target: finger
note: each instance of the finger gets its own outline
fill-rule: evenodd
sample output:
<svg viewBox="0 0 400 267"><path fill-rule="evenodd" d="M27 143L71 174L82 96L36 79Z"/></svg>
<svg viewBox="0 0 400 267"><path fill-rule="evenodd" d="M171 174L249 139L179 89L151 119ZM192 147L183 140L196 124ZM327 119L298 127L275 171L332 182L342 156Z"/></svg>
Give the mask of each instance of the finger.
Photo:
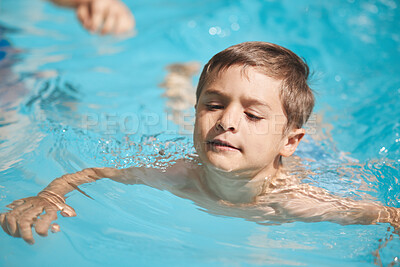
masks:
<svg viewBox="0 0 400 267"><path fill-rule="evenodd" d="M107 17L106 17L102 27L101 34L107 34L113 31L114 28L117 21L117 17L116 15L112 13L108 13Z"/></svg>
<svg viewBox="0 0 400 267"><path fill-rule="evenodd" d="M11 235L6 225L6 214L2 213L0 215L0 223L2 227L2 228L4 231L5 232L9 235Z"/></svg>
<svg viewBox="0 0 400 267"><path fill-rule="evenodd" d="M18 229L21 237L29 244L34 244L35 240L34 242L32 231L32 228L33 220L24 220L18 225Z"/></svg>
<svg viewBox="0 0 400 267"><path fill-rule="evenodd" d="M51 226L51 231L52 233L56 233L60 231L60 227L57 223L53 223Z"/></svg>
<svg viewBox="0 0 400 267"><path fill-rule="evenodd" d="M107 15L107 11L104 4L104 1L93 1L91 7L91 17L90 30L94 32L98 30L103 22L104 19Z"/></svg>
<svg viewBox="0 0 400 267"><path fill-rule="evenodd" d="M25 203L25 200L21 199L17 200L14 201L10 204L5 207L7 207L11 209L15 209L14 208L21 205Z"/></svg>
<svg viewBox="0 0 400 267"><path fill-rule="evenodd" d="M32 209L33 204L29 202L25 202L25 203L14 208L13 209L13 210L9 212L11 213L15 216L17 217L22 213L30 209L31 207Z"/></svg>
<svg viewBox="0 0 400 267"><path fill-rule="evenodd" d="M115 34L120 34L125 33L132 30L133 29L135 25L135 21L133 16L130 14L126 14L118 18L118 22L115 27Z"/></svg>
<svg viewBox="0 0 400 267"><path fill-rule="evenodd" d="M80 4L89 2L94 0L52 0L52 2L60 6L67 7L75 7Z"/></svg>
<svg viewBox="0 0 400 267"><path fill-rule="evenodd" d="M76 5L80 5L89 3L94 0L73 0L70 2L72 2Z"/></svg>
<svg viewBox="0 0 400 267"><path fill-rule="evenodd" d="M29 243L30 243L31 239L32 231L32 227L33 223L37 221L39 215L43 212L44 208L41 206L37 207L34 207L22 214L18 220L17 221L18 229L19 233L23 239Z"/></svg>
<svg viewBox="0 0 400 267"><path fill-rule="evenodd" d="M63 204L61 207L61 215L64 217L75 217L76 215L76 213L74 209L70 206L66 204Z"/></svg>
<svg viewBox="0 0 400 267"><path fill-rule="evenodd" d="M57 219L57 211L52 209L53 210L46 210L46 212L45 214L40 216L40 218L36 221L35 225L35 229L38 234L42 236L47 236L50 225L52 222L53 221Z"/></svg>
<svg viewBox="0 0 400 267"><path fill-rule="evenodd" d="M6 216L5 221L6 219L6 226L8 230L8 233L12 236L16 237L20 237L18 230L16 217L11 213L7 213Z"/></svg>
<svg viewBox="0 0 400 267"><path fill-rule="evenodd" d="M79 5L76 11L77 16L83 27L89 30L90 24L90 19L89 6L86 4L82 4L84 5Z"/></svg>
<svg viewBox="0 0 400 267"><path fill-rule="evenodd" d="M13 209L19 205L15 205L14 203L11 203L5 206L8 207L6 208Z"/></svg>
<svg viewBox="0 0 400 267"><path fill-rule="evenodd" d="M126 32L127 30L126 23L126 19L123 17L117 17L115 24L114 30L114 34L118 35Z"/></svg>
<svg viewBox="0 0 400 267"><path fill-rule="evenodd" d="M32 203L25 203L15 208L11 211L5 214L5 221L4 226L7 230L6 232L12 236L16 237L20 237L20 235L18 231L17 222L17 221L21 214L22 213L28 210L32 207Z"/></svg>
<svg viewBox="0 0 400 267"><path fill-rule="evenodd" d="M115 26L114 30L114 34L119 35L127 32L132 29L126 23L126 19L122 18L119 18Z"/></svg>

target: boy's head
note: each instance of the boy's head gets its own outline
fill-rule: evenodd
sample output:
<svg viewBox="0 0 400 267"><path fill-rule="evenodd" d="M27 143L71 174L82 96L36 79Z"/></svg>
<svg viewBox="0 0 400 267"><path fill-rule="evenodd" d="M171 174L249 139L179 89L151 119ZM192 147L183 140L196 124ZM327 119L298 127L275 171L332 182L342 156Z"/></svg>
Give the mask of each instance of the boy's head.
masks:
<svg viewBox="0 0 400 267"><path fill-rule="evenodd" d="M194 142L198 153L203 162L220 170L241 173L245 172L252 176L259 174L268 175L279 168L281 156L288 156L293 153L304 134L302 127L309 117L312 111L314 103L314 97L311 90L307 84L309 69L305 62L291 51L277 45L263 42L246 42L228 48L214 56L205 66L201 74L196 94L196 119L194 135Z"/></svg>
<svg viewBox="0 0 400 267"><path fill-rule="evenodd" d="M275 44L263 42L245 42L230 47L213 56L209 62L204 67L199 80L196 93L196 102L198 102L201 93L204 87L209 83L222 71L234 65L242 66L243 68L252 67L271 78L282 81L280 91L280 97L285 114L287 118L287 124L285 129L296 128L301 128L308 119L314 107L314 97L312 91L308 85L307 81L309 74L309 69L307 65L301 58L291 51L285 48Z"/></svg>

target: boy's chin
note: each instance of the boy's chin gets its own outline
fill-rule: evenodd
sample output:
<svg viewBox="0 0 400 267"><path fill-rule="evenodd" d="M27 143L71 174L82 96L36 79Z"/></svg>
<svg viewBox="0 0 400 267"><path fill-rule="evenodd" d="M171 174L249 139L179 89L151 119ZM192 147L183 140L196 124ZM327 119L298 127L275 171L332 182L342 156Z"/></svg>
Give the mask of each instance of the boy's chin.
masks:
<svg viewBox="0 0 400 267"><path fill-rule="evenodd" d="M240 165L240 162L236 162L235 160L224 158L220 159L216 158L208 158L208 159L205 164L209 166L208 167L217 171L226 172L232 172L237 171Z"/></svg>
<svg viewBox="0 0 400 267"><path fill-rule="evenodd" d="M237 169L232 166L218 165L217 165L211 165L213 169L219 172L230 173L235 172L233 171L237 171L235 170Z"/></svg>
<svg viewBox="0 0 400 267"><path fill-rule="evenodd" d="M200 159L204 165L208 168L216 171L227 172L234 172L238 170L242 167L245 160L242 153L217 153L211 150L201 153L199 153Z"/></svg>

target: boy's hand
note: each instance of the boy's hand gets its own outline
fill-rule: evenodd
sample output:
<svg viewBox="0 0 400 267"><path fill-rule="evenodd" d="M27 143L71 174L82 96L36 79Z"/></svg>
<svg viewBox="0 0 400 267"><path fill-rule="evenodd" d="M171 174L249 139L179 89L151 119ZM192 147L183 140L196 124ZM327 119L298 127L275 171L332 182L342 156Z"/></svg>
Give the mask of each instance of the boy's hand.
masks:
<svg viewBox="0 0 400 267"><path fill-rule="evenodd" d="M390 214L389 221L391 225L394 229L395 233L399 234L400 236L400 208L393 208L393 210Z"/></svg>
<svg viewBox="0 0 400 267"><path fill-rule="evenodd" d="M132 30L136 24L132 14L125 4L118 0L80 0L82 2L76 5L76 10L77 16L84 28L94 33L109 34L121 34ZM78 0L74 1L79 2Z"/></svg>
<svg viewBox="0 0 400 267"><path fill-rule="evenodd" d="M63 198L56 194L48 191L42 191L37 196L20 199L13 202L7 206L12 210L8 212L0 214L0 223L4 231L8 234L15 237L22 237L27 243L32 244L34 243L32 232L32 226L34 226L37 233L42 236L47 236L48 230L52 221L57 220L57 211L61 211L61 215L70 217L77 216L73 208L65 204L64 198ZM41 215L44 211L46 213Z"/></svg>

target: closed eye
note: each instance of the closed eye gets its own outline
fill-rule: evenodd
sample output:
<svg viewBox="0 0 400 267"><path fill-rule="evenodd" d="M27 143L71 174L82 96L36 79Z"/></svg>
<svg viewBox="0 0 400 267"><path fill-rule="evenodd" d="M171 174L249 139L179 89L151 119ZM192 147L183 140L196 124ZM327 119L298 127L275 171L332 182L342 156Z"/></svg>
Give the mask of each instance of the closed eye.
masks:
<svg viewBox="0 0 400 267"><path fill-rule="evenodd" d="M260 120L264 118L262 117L260 117L248 112L245 112L246 116L249 120L255 121L259 121Z"/></svg>
<svg viewBox="0 0 400 267"><path fill-rule="evenodd" d="M214 110L223 109L224 107L223 105L213 104L206 104L206 106L208 109L209 110Z"/></svg>

